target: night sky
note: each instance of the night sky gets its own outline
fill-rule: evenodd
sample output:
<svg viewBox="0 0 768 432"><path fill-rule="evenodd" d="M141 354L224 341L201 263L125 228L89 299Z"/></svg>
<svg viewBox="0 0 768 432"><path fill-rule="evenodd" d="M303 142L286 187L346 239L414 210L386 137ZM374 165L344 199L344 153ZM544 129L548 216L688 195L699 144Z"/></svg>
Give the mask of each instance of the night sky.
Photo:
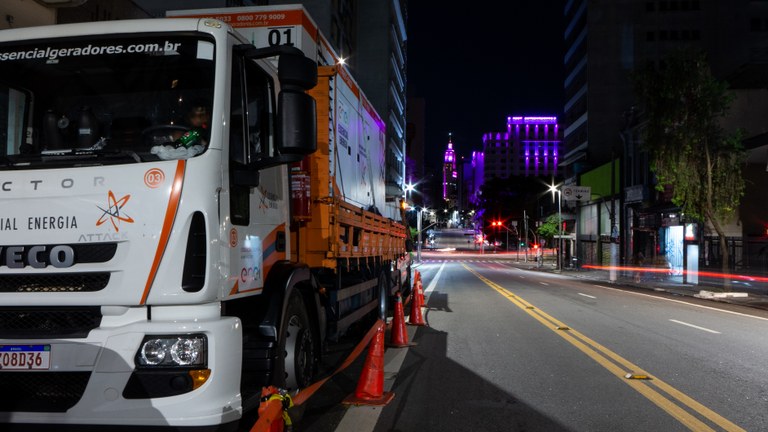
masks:
<svg viewBox="0 0 768 432"><path fill-rule="evenodd" d="M409 96L425 98L426 107L425 157L428 167L438 165L451 131L458 156L470 156L472 151L481 149L483 133L505 131L507 115L554 115L560 117L563 109L564 1L553 0L503 1L476 0L462 3L461 7L443 7L440 2L413 0L408 5L407 90Z"/></svg>

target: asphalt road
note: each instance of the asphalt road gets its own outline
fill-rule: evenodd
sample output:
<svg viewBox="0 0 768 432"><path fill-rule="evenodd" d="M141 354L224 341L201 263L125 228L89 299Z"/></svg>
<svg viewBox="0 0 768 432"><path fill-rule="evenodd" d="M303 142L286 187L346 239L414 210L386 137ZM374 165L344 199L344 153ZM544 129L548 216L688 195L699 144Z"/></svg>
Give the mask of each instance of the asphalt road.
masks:
<svg viewBox="0 0 768 432"><path fill-rule="evenodd" d="M332 380L308 405L304 419L296 425L295 431L546 431L599 431L768 430L768 379L764 372L768 354L768 322L763 311L731 306L722 311L717 303L644 292L620 290L616 287L555 274L519 269L511 262L490 259L429 264L419 266L427 291L426 327L409 327L410 340L418 344L412 348L386 349L385 383L395 394L395 400L384 408L346 407L338 402L354 390L363 360Z"/></svg>

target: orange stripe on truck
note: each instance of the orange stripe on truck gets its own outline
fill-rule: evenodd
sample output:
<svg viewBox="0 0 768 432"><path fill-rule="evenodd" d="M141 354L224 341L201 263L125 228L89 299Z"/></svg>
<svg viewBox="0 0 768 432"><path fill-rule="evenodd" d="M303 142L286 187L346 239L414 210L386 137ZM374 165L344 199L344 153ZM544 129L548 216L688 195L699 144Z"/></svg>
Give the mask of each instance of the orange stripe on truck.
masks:
<svg viewBox="0 0 768 432"><path fill-rule="evenodd" d="M176 170L161 232L155 255L141 299L140 304L145 305L149 292L156 277L159 266L167 246L171 231L173 227L180 201L186 164L186 160L178 160Z"/></svg>

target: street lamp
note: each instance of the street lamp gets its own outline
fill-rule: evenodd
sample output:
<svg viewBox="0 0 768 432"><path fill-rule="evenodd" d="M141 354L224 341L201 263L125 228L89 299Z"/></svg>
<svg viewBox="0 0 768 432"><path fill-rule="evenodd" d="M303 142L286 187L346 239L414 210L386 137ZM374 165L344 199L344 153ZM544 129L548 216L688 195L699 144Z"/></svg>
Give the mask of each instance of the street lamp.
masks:
<svg viewBox="0 0 768 432"><path fill-rule="evenodd" d="M407 200L410 198L411 194L415 189L415 185L412 183L410 182L405 185L406 199Z"/></svg>
<svg viewBox="0 0 768 432"><path fill-rule="evenodd" d="M563 234L562 227L562 219L561 204L562 196L561 192L556 185L549 185L549 191L553 193L553 200L554 198L554 193L558 193L558 229L559 233L558 240L558 253L557 264L558 270L562 270L562 238Z"/></svg>

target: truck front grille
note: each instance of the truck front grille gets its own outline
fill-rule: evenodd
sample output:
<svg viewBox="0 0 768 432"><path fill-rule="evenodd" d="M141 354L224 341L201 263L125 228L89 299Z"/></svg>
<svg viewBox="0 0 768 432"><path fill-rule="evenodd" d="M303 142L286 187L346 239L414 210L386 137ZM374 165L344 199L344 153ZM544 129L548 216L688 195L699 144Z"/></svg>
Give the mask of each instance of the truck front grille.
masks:
<svg viewBox="0 0 768 432"><path fill-rule="evenodd" d="M65 412L79 401L84 392L90 376L91 372L0 372L0 412L24 411L29 412Z"/></svg>
<svg viewBox="0 0 768 432"><path fill-rule="evenodd" d="M16 274L10 274L0 275L0 292L17 292L42 293L65 292L93 292L102 290L106 287L110 279L110 274L106 272L95 272L93 273L62 273L28 274L24 275Z"/></svg>
<svg viewBox="0 0 768 432"><path fill-rule="evenodd" d="M100 325L102 316L100 307L96 306L83 307L0 307L0 338L7 339L33 339L56 338L85 338L92 329L96 328Z"/></svg>

